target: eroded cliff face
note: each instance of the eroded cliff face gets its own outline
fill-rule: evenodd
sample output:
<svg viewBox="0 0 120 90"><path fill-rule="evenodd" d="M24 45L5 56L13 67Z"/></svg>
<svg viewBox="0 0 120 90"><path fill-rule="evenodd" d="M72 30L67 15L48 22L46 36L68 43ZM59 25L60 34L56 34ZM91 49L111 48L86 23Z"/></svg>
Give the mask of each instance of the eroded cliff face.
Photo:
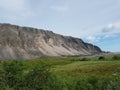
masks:
<svg viewBox="0 0 120 90"><path fill-rule="evenodd" d="M27 27L22 27L14 25L8 24L0 24L0 59L29 59L36 58L42 56L54 56L71 55L89 55L93 54L100 53L102 52L99 47L84 42L80 39L66 36L61 36L63 35L56 34L50 31L44 31L44 30Z"/></svg>

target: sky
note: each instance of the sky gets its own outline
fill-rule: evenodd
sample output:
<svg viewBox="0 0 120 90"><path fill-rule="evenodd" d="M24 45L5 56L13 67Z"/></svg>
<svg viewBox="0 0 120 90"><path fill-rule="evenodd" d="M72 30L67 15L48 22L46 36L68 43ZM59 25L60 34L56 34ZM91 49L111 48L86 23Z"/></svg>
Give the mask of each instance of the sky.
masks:
<svg viewBox="0 0 120 90"><path fill-rule="evenodd" d="M120 52L120 0L0 0L0 23L9 23L22 26L26 26L31 27L48 30L52 31L59 34L81 38L86 42L91 43L100 47L102 50L107 51L116 52Z"/></svg>

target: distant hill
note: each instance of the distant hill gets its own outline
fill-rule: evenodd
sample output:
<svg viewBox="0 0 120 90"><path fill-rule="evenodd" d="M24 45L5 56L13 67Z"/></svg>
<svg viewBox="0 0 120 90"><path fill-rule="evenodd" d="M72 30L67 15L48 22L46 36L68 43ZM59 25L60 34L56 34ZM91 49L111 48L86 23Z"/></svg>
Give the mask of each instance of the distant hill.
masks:
<svg viewBox="0 0 120 90"><path fill-rule="evenodd" d="M15 25L7 24L0 24L0 59L30 59L39 57L44 56L57 56L68 55L86 55L97 54L102 52L100 48L91 44L87 43L86 43L82 40L81 39L68 36L65 36L53 33L52 31L48 31L34 28L27 27L23 27Z"/></svg>

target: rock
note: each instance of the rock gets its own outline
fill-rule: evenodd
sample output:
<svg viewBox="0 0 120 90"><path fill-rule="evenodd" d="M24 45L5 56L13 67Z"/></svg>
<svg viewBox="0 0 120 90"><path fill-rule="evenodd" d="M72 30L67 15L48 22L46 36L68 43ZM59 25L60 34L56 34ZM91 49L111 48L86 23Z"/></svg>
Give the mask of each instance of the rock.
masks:
<svg viewBox="0 0 120 90"><path fill-rule="evenodd" d="M58 56L67 55L65 56L72 55L88 55L97 54L102 52L100 48L91 44L87 43L86 43L82 40L81 39L68 36L65 36L53 33L52 31L48 31L40 29L38 29L27 27L21 27L16 25L6 24L0 24L0 59L31 59L43 56Z"/></svg>

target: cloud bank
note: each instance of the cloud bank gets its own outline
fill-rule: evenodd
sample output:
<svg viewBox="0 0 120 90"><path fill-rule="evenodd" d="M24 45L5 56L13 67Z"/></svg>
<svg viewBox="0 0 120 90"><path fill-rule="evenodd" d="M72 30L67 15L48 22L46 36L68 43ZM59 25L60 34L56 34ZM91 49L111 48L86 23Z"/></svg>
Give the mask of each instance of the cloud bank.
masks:
<svg viewBox="0 0 120 90"><path fill-rule="evenodd" d="M118 35L120 35L120 22L114 22L116 23L111 23L104 27L100 29L97 30L100 32L95 32L97 33L86 37L86 39L87 41L92 43L95 42L99 42L101 40L108 38L114 37Z"/></svg>

